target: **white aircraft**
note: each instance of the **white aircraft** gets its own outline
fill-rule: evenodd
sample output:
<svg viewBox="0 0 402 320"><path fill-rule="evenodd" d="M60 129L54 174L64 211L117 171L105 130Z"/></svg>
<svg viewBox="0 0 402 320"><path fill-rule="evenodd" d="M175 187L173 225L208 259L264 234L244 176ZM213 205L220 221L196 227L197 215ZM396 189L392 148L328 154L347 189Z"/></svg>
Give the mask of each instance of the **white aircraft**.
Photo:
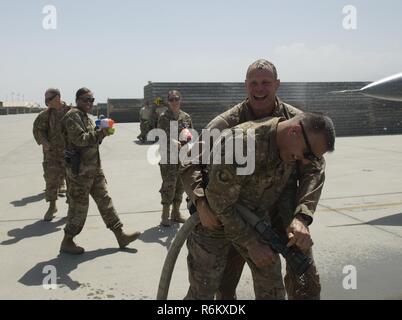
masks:
<svg viewBox="0 0 402 320"><path fill-rule="evenodd" d="M350 90L334 91L330 93L344 93L357 92L364 95L376 98L394 101L402 101L402 72L397 74L393 75L374 82L367 85L360 89Z"/></svg>

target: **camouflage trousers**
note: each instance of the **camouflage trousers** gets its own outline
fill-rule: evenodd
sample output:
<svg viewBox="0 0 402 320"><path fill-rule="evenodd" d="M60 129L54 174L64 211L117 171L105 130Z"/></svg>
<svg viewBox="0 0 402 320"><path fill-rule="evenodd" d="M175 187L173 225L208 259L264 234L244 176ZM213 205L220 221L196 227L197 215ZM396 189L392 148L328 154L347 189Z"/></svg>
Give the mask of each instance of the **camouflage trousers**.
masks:
<svg viewBox="0 0 402 320"><path fill-rule="evenodd" d="M148 133L152 128L151 122L149 120L145 120L141 119L140 122L140 135L137 137L140 139L146 140L147 139L147 135Z"/></svg>
<svg viewBox="0 0 402 320"><path fill-rule="evenodd" d="M284 285L282 280L281 263L279 259L275 265L267 270L259 270L250 259L247 254L247 250L236 244L230 242L226 239L223 231L211 231L198 224L194 231L189 237L187 242L188 252L188 265L190 286L186 299L213 299L216 293L217 299L228 300L236 299L236 288L239 282L246 261L252 272L256 299L285 299L285 287L289 299L293 300L312 299L320 299L321 285L315 262L310 268L302 277L298 277L286 264L286 274L284 278ZM311 248L306 254L313 259L313 254Z"/></svg>
<svg viewBox="0 0 402 320"><path fill-rule="evenodd" d="M320 299L320 294L321 288L319 276L315 263L312 264L312 265L304 275L300 277L298 276L286 265L286 274L284 278L285 286L287 294L289 300L316 300ZM236 289L238 284L246 261L244 259L240 253L232 246L229 251L227 257L227 263L217 293L217 299L224 300L231 300L236 299ZM311 249L305 253L313 260L313 254Z"/></svg>
<svg viewBox="0 0 402 320"><path fill-rule="evenodd" d="M159 164L162 178L162 185L159 191L161 194L161 201L162 205L170 205L174 202L177 203L181 203L184 191L184 188L180 176L179 172L180 164Z"/></svg>
<svg viewBox="0 0 402 320"><path fill-rule="evenodd" d="M225 270L228 264L228 255L233 245L250 267L253 279L254 289L256 299L285 299L285 291L281 273L281 263L279 257L275 265L263 268L259 268L253 263L248 254L247 249L237 243L227 240L223 228L211 231L198 224L187 240L188 255L187 260L190 286L185 299L194 300L212 300L218 290L224 276Z"/></svg>
<svg viewBox="0 0 402 320"><path fill-rule="evenodd" d="M66 225L64 229L67 235L75 236L81 232L86 220L89 206L89 195L91 195L97 205L98 208L104 222L109 229L114 230L123 226L113 205L112 200L107 191L107 183L102 169L98 169L94 175L75 175L71 172L71 168L67 168L67 178L69 201L69 207Z"/></svg>
<svg viewBox="0 0 402 320"><path fill-rule="evenodd" d="M313 260L313 264L303 276L299 278L286 264L286 274L284 278L285 286L288 298L291 300L315 300L320 299L321 286L318 272L313 257L313 253L311 249L304 253ZM243 258L241 254L233 246L228 252L226 268L217 293L217 298L228 300L236 299L236 288L238 284L246 261ZM290 203L290 207L280 213L277 209L272 211L271 218L272 224L278 234L286 239L286 227L292 222L295 205Z"/></svg>
<svg viewBox="0 0 402 320"><path fill-rule="evenodd" d="M66 170L64 161L63 150L59 151L44 152L44 160L42 164L44 173L44 177L46 184L46 191L45 198L47 202L54 201L58 199L58 191L59 187L66 176Z"/></svg>

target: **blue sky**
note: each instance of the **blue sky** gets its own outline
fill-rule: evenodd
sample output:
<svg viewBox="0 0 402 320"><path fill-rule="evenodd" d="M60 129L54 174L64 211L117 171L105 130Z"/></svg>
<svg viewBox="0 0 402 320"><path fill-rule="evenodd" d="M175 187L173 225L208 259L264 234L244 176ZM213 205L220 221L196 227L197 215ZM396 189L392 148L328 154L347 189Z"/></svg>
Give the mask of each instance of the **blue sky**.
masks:
<svg viewBox="0 0 402 320"><path fill-rule="evenodd" d="M226 1L136 0L95 1L61 0L1 0L0 8L0 100L11 100L11 92L42 103L44 90L51 86L60 87L65 100L73 102L74 93L80 86L87 86L93 90L98 101L104 101L108 98L142 98L144 85L150 80L155 82L198 81L202 82L223 81L234 82L243 81L247 65L259 58L266 58L276 63L281 81L371 81L402 71L402 0L373 1L339 0ZM345 5L354 5L357 11L357 30L345 30L342 24L344 17L342 10ZM45 30L41 24L46 15L42 13L44 5L53 5L57 10L57 30Z"/></svg>

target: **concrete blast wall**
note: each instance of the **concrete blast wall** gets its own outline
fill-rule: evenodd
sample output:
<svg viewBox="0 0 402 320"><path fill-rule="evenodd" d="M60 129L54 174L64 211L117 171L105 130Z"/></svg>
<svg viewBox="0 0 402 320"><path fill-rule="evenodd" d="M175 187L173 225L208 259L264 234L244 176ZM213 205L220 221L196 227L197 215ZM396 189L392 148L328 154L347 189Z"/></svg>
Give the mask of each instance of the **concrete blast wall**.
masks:
<svg viewBox="0 0 402 320"><path fill-rule="evenodd" d="M282 100L295 106L305 111L317 111L326 113L332 118L336 126L338 136L372 135L385 134L402 134L402 102L394 102L375 99L364 96L357 93L339 94L329 94L328 92L341 90L361 88L370 82L283 82L278 91L278 95ZM160 96L166 101L166 95L169 90L178 89L183 95L182 108L191 115L196 128L201 129L212 119L217 115L246 98L244 83L163 83L156 82L147 84L144 88L144 101L152 101L155 97Z"/></svg>

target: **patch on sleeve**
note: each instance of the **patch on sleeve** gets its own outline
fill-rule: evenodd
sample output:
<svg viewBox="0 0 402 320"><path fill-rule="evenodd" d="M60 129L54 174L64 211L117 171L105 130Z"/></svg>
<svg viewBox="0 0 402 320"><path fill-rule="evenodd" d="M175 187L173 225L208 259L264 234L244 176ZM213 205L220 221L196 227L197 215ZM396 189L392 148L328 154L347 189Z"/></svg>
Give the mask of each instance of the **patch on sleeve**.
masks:
<svg viewBox="0 0 402 320"><path fill-rule="evenodd" d="M219 183L226 184L230 182L234 177L232 172L230 170L226 169L222 169L217 172L217 180Z"/></svg>

